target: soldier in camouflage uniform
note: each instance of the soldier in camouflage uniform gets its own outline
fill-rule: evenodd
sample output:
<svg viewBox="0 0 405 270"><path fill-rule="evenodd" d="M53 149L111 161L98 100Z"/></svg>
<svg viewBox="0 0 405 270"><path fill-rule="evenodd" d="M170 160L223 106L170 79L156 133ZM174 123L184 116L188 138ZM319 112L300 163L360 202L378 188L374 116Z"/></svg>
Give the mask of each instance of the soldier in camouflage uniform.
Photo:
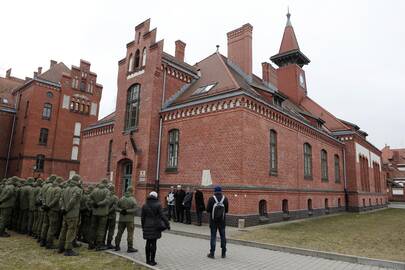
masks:
<svg viewBox="0 0 405 270"><path fill-rule="evenodd" d="M27 232L29 236L32 236L32 232L34 219L35 205L35 198L36 194L35 193L37 189L36 188L36 182L34 178L33 177L29 177L27 180L27 182L30 186L31 187L28 194L28 204L29 206L28 211L28 215Z"/></svg>
<svg viewBox="0 0 405 270"><path fill-rule="evenodd" d="M40 192L39 201L42 204L39 208L39 224L37 233L38 237L38 242L40 242L40 246L44 247L46 244L46 239L42 238L42 233L44 229L45 228L47 232L49 225L49 220L46 210L45 212L46 206L44 209L45 195L47 191L51 186L56 177L55 175L52 175L47 178L47 179L45 183L42 187Z"/></svg>
<svg viewBox="0 0 405 270"><path fill-rule="evenodd" d="M30 212L32 208L33 213L32 218L32 224L31 233L32 237L36 238L35 236L37 228L38 218L38 199L39 193L41 189L42 185L42 180L43 179L39 178L33 183L32 188L30 194Z"/></svg>
<svg viewBox="0 0 405 270"><path fill-rule="evenodd" d="M80 179L80 175L74 175L69 181L67 188L63 189L61 197L60 202L61 211L63 215L63 220L62 227L59 239L59 246L58 253L64 253L65 256L76 256L79 254L72 250L72 243L76 236L77 232L77 228L79 220L80 210L80 203L83 191L78 187Z"/></svg>
<svg viewBox="0 0 405 270"><path fill-rule="evenodd" d="M20 233L25 234L28 232L29 204L29 194L32 188L33 177L28 179L22 182L22 185L20 190L19 203L20 216L19 217L19 226L20 224L19 231Z"/></svg>
<svg viewBox="0 0 405 270"><path fill-rule="evenodd" d="M59 222L59 217L60 205L59 203L61 195L61 191L60 183L64 180L60 177L56 177L52 185L47 191L45 195L45 208L46 208L49 220L49 227L47 231L43 231L43 235L41 237L46 239L46 245L45 245L47 249L51 249L55 248L53 244L55 237L56 231L58 230Z"/></svg>
<svg viewBox="0 0 405 270"><path fill-rule="evenodd" d="M14 180L11 178L6 181L6 183L3 187L0 194L0 237L7 237L11 236L6 232L6 226L9 224L13 209L15 201L15 188L13 184Z"/></svg>
<svg viewBox="0 0 405 270"><path fill-rule="evenodd" d="M83 192L85 193L82 197L80 209L81 209L80 216L80 226L78 235L78 239L83 242L88 243L90 243L90 234L91 224L92 208L91 204L90 195L94 188L93 186L88 186L87 190Z"/></svg>
<svg viewBox="0 0 405 270"><path fill-rule="evenodd" d="M19 177L15 176L12 177L13 180L13 184L15 188L15 192L12 215L11 222L11 229L17 232L19 232L20 226L19 224L20 214L19 200L21 187L21 180Z"/></svg>
<svg viewBox="0 0 405 270"><path fill-rule="evenodd" d="M92 208L91 229L92 227L91 236L91 240L89 244L89 249L93 249L95 247L97 251L105 250L106 248L103 241L108 215L108 208L110 200L110 192L107 187L108 183L108 179L103 179L100 184L96 187L90 195Z"/></svg>
<svg viewBox="0 0 405 270"><path fill-rule="evenodd" d="M127 229L127 248L128 246L127 253L137 252L138 250L133 248L134 221L135 213L137 209L137 203L133 195L133 188L129 187L122 198L118 200L117 206L117 210L120 214L118 226L118 232L115 238L115 251L120 251L120 244L123 232Z"/></svg>
<svg viewBox="0 0 405 270"><path fill-rule="evenodd" d="M109 208L109 212L107 222L106 230L104 238L104 240L107 236L107 248L109 249L113 249L114 247L112 244L112 242L115 230L116 224L116 210L118 199L118 198L115 194L115 186L111 185L108 187L111 193L110 197Z"/></svg>

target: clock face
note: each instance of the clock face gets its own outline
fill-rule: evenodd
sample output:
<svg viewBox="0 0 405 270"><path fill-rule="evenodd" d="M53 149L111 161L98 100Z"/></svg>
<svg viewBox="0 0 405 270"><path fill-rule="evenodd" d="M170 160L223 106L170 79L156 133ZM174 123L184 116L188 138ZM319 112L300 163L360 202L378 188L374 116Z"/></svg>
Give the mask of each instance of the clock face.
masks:
<svg viewBox="0 0 405 270"><path fill-rule="evenodd" d="M299 76L299 82L301 87L305 88L305 79L304 74L302 71Z"/></svg>

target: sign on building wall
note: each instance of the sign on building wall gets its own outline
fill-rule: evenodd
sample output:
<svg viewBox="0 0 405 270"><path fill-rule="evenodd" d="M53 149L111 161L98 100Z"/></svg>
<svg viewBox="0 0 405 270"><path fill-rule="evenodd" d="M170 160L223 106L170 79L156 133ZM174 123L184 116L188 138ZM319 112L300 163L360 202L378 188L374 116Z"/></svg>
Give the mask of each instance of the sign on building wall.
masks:
<svg viewBox="0 0 405 270"><path fill-rule="evenodd" d="M404 191L403 188L393 188L392 190L392 194L395 195L404 195Z"/></svg>
<svg viewBox="0 0 405 270"><path fill-rule="evenodd" d="M146 171L144 170L140 170L139 177L139 181L143 181L141 182L145 181L146 177Z"/></svg>
<svg viewBox="0 0 405 270"><path fill-rule="evenodd" d="M203 170L202 173L202 178L201 185L204 186L208 186L212 185L212 180L210 170Z"/></svg>

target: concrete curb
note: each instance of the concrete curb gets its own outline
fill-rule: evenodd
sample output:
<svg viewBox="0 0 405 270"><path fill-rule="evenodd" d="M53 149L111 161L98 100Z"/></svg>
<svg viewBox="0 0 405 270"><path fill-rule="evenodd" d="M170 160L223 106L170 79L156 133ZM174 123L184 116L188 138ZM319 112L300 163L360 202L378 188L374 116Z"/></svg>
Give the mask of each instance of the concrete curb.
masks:
<svg viewBox="0 0 405 270"><path fill-rule="evenodd" d="M336 260L351 263L388 268L401 270L405 270L405 263L396 261L381 260L377 259L373 259L365 257L360 257L335 253L319 251L307 249L284 246L278 245L261 243L257 242L242 240L232 238L228 238L227 243L258 248L289 253L307 256L317 257L332 260ZM211 239L209 235L206 235L181 231L171 230L164 232L183 236L203 239L207 240ZM136 225L136 227L140 227L140 225Z"/></svg>
<svg viewBox="0 0 405 270"><path fill-rule="evenodd" d="M159 268L152 266L149 265L144 262L141 261L133 258L129 256L122 254L118 253L114 253L116 252L109 250L104 251L110 254L114 255L127 259L136 263L146 268L154 270L160 270Z"/></svg>

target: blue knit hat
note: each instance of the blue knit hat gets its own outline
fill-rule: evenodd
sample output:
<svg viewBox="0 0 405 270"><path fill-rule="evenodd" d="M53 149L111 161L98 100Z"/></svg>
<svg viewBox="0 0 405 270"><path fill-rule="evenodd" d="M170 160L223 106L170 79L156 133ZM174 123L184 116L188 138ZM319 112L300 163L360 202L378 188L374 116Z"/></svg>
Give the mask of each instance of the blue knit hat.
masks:
<svg viewBox="0 0 405 270"><path fill-rule="evenodd" d="M219 186L215 186L214 191L215 192L222 192L222 190L221 186L217 185Z"/></svg>

